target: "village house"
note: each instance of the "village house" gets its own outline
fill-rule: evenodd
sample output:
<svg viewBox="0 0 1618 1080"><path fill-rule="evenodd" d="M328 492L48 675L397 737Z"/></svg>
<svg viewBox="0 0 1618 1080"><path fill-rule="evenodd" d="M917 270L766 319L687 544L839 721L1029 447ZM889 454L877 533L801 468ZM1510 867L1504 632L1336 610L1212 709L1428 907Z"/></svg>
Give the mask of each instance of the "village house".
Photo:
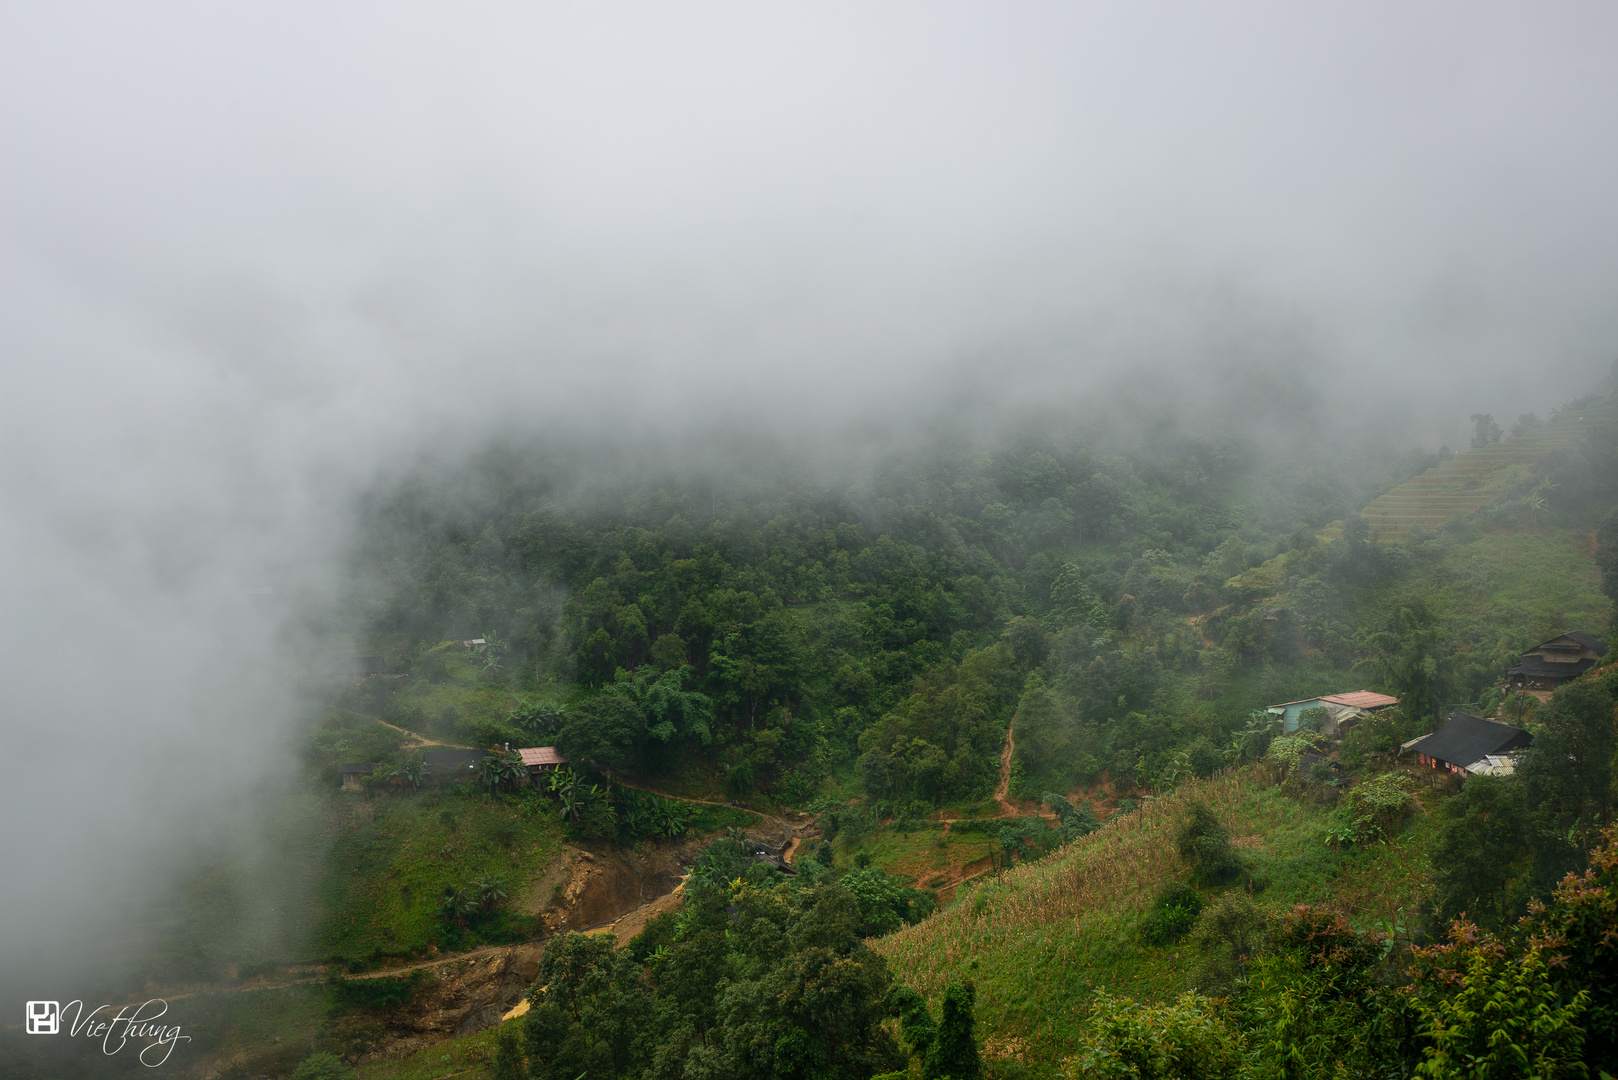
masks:
<svg viewBox="0 0 1618 1080"><path fill-rule="evenodd" d="M1606 654L1608 645L1588 634L1580 631L1572 631L1538 644L1522 654L1519 663L1505 672L1505 686L1519 690L1548 692L1597 665Z"/></svg>
<svg viewBox="0 0 1618 1080"><path fill-rule="evenodd" d="M363 790L363 778L372 774L378 767L376 763L349 763L338 766L342 790Z"/></svg>
<svg viewBox="0 0 1618 1080"><path fill-rule="evenodd" d="M538 775L542 773L552 771L569 762L567 758L563 757L553 745L543 747L519 748L518 754L531 775Z"/></svg>
<svg viewBox="0 0 1618 1080"><path fill-rule="evenodd" d="M1532 734L1514 726L1460 712L1453 712L1445 724L1433 733L1404 743L1401 750L1415 754L1418 762L1425 767L1445 771L1463 778L1472 775L1509 775L1515 768L1514 752L1525 750L1532 744Z"/></svg>
<svg viewBox="0 0 1618 1080"><path fill-rule="evenodd" d="M1343 736L1353 725L1373 712L1397 705L1399 698L1367 690L1327 695L1270 706L1266 710L1269 714L1283 718L1284 732L1292 733L1298 730L1302 713L1309 709L1318 707L1326 710L1327 718L1320 728L1320 733L1332 738Z"/></svg>

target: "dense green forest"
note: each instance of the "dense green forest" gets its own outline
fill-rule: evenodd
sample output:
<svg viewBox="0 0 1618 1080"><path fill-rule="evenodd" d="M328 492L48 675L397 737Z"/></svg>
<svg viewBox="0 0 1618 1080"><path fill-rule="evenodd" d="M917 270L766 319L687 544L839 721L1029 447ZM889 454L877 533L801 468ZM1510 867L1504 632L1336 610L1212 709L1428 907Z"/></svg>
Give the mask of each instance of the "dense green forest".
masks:
<svg viewBox="0 0 1618 1080"><path fill-rule="evenodd" d="M1411 725L1423 724L1443 702L1480 702L1516 651L1559 630L1607 621L1594 563L1579 546L1618 497L1618 423L1607 401L1588 397L1561 409L1598 418L1577 444L1539 458L1482 512L1449 528L1378 544L1354 510L1453 452L1385 454L1302 443L1291 455L1237 433L1121 446L1048 426L1010 446L942 445L885 457L841 478L755 446L750 470L722 477L607 468L587 452L528 444L473 463L463 484L414 479L374 497L362 554L374 635L417 685L381 704L390 722L488 744L544 738L576 758L668 782L721 770L733 795L758 789L787 804L806 805L835 777L894 809L969 802L990 792L1011 716L1018 713L1017 785L1027 797L1097 781L1147 788L1188 772L1203 776L1239 754L1238 739L1260 705L1368 685L1401 696ZM448 678L445 641L486 639L482 703L444 707L430 689Z"/></svg>

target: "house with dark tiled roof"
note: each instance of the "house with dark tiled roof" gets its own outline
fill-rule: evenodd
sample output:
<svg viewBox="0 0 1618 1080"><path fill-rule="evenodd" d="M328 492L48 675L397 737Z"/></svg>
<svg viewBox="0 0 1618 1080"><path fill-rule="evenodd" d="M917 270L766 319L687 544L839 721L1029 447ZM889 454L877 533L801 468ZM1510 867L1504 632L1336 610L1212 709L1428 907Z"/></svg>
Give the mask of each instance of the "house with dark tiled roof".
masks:
<svg viewBox="0 0 1618 1080"><path fill-rule="evenodd" d="M1446 771L1461 777L1480 774L1506 775L1514 768L1515 755L1531 746L1533 737L1529 732L1510 725L1461 712L1453 712L1443 726L1433 733L1403 744L1403 751L1415 754L1418 762L1428 768Z"/></svg>
<svg viewBox="0 0 1618 1080"><path fill-rule="evenodd" d="M1607 653L1607 645L1589 634L1579 631L1571 631L1537 645L1522 654L1519 663L1505 672L1505 685L1521 690L1552 691L1565 682L1582 674L1598 664Z"/></svg>

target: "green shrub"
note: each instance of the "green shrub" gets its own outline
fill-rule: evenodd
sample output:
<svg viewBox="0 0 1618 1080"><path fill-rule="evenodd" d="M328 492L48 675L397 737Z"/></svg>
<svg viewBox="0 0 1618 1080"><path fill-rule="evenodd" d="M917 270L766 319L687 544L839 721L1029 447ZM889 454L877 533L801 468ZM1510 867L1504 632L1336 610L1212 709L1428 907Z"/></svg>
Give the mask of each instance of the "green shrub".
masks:
<svg viewBox="0 0 1618 1080"><path fill-rule="evenodd" d="M1205 990L1222 989L1236 983L1246 972L1248 964L1264 942L1266 927L1265 915L1244 892L1232 891L1204 909L1191 935L1191 941L1204 954L1204 961L1194 977L1194 984Z"/></svg>
<svg viewBox="0 0 1618 1080"><path fill-rule="evenodd" d="M1406 786L1406 779L1400 773L1388 772L1367 779L1352 790L1346 803L1332 814L1327 835L1328 843L1335 847L1350 847L1379 841L1388 842L1402 830L1414 810L1416 799Z"/></svg>
<svg viewBox="0 0 1618 1080"><path fill-rule="evenodd" d="M331 978L327 984L327 993L334 1007L338 1009L369 1008L386 1008L408 1002L422 985L431 981L431 975L422 969L401 978L382 977L366 979L345 979L339 976Z"/></svg>
<svg viewBox="0 0 1618 1080"><path fill-rule="evenodd" d="M1216 1001L1195 993L1184 993L1171 1004L1145 1007L1126 997L1114 997L1098 992L1089 1012L1090 1024L1080 1052L1065 1063L1063 1076L1093 1080L1232 1080L1243 1075L1243 1036L1221 1016Z"/></svg>
<svg viewBox="0 0 1618 1080"><path fill-rule="evenodd" d="M946 987L940 1018L935 1022L928 1009L925 1000L910 987L897 987L886 1000L887 1011L897 1019L900 1036L908 1046L912 1057L920 1059L922 1080L972 1080L981 1075L982 1062L973 1032L974 1024L975 987L970 982L963 984L952 982Z"/></svg>
<svg viewBox="0 0 1618 1080"><path fill-rule="evenodd" d="M1191 805L1189 816L1179 830L1176 839L1180 855L1192 866L1197 879L1213 885L1227 881L1240 874L1241 864L1231 842L1230 832L1215 816L1205 803L1197 802Z"/></svg>
<svg viewBox="0 0 1618 1080"><path fill-rule="evenodd" d="M1218 750L1208 738L1199 736L1187 746L1185 752L1195 774L1199 778L1208 778L1225 765L1224 759Z"/></svg>
<svg viewBox="0 0 1618 1080"><path fill-rule="evenodd" d="M1392 710L1382 710L1360 721L1342 739L1338 757L1344 768L1353 771L1361 769L1373 753L1392 755L1398 751L1405 729L1398 715Z"/></svg>
<svg viewBox="0 0 1618 1080"><path fill-rule="evenodd" d="M330 1053L317 1053L303 1060L292 1073L292 1080L349 1080L353 1075L351 1070L343 1064L340 1058Z"/></svg>
<svg viewBox="0 0 1618 1080"><path fill-rule="evenodd" d="M1140 935L1143 942L1153 945L1165 945L1184 937L1196 923L1204 907L1201 895L1195 890L1180 882L1174 882L1162 889L1154 899L1142 921Z"/></svg>
<svg viewBox="0 0 1618 1080"><path fill-rule="evenodd" d="M846 874L840 881L841 886L856 898L863 923L859 932L862 937L876 936L897 930L901 924L916 924L936 909L936 900L932 893L910 887L904 880L888 874L879 868L863 866Z"/></svg>
<svg viewBox="0 0 1618 1080"><path fill-rule="evenodd" d="M1330 719L1330 715L1324 707L1316 706L1301 711L1298 717L1299 729L1304 731L1319 732Z"/></svg>
<svg viewBox="0 0 1618 1080"><path fill-rule="evenodd" d="M522 1029L516 1024L507 1024L499 1029L495 1036L495 1058L490 1074L490 1080L525 1080L528 1074L523 1052Z"/></svg>

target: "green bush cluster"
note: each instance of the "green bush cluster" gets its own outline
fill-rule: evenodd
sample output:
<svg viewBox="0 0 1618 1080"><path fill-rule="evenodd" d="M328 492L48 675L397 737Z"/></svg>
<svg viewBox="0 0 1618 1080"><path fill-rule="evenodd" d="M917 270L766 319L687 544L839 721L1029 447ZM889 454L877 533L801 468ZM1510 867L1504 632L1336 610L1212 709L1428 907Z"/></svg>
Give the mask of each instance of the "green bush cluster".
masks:
<svg viewBox="0 0 1618 1080"><path fill-rule="evenodd" d="M575 1080L581 1074L610 1077L657 1075L786 1076L868 1076L902 1066L905 1054L884 1026L892 981L885 964L862 940L863 915L856 897L833 881L790 886L778 878L757 885L733 880L722 885L694 875L687 882L686 901L679 913L661 916L625 950L614 949L611 940L572 934L553 940L545 950L523 1025L531 1075L542 1080Z"/></svg>
<svg viewBox="0 0 1618 1080"><path fill-rule="evenodd" d="M1150 945L1166 945L1183 938L1195 926L1204 906L1201 894L1183 883L1174 882L1159 891L1141 921L1140 934L1142 941Z"/></svg>
<svg viewBox="0 0 1618 1080"><path fill-rule="evenodd" d="M1231 880L1241 873L1241 863L1232 843L1229 829L1222 824L1205 803L1194 802L1176 834L1176 843L1180 856L1190 865L1197 880L1210 884L1220 884Z"/></svg>

